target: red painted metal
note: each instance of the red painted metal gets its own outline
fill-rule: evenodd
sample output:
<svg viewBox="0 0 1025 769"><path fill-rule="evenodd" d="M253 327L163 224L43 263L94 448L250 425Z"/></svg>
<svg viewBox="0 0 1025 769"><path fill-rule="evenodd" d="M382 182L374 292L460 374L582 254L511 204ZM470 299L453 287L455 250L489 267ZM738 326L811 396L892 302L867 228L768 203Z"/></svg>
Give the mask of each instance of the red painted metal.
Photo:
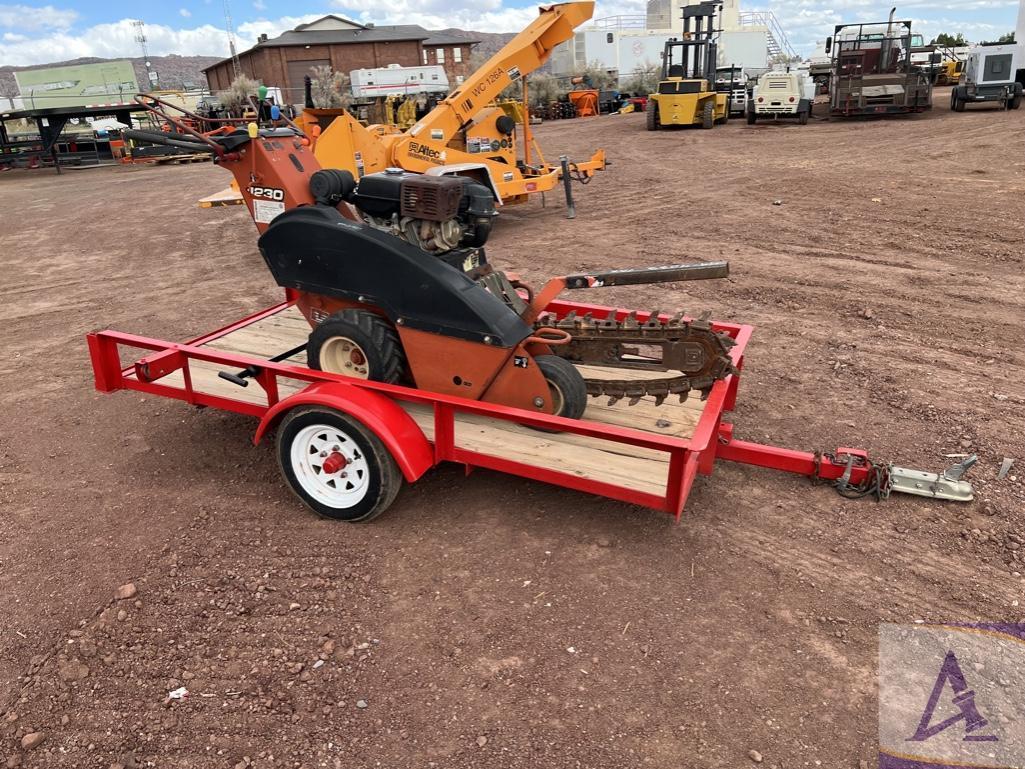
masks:
<svg viewBox="0 0 1025 769"><path fill-rule="evenodd" d="M715 383L708 396L701 416L689 440L606 424L575 420L333 374L208 348L203 345L291 307L296 296L288 294L286 301L183 344L109 331L87 335L97 390L104 392L129 389L254 416L261 420L253 441L259 440L288 409L301 405L322 405L351 415L377 434L395 457L405 477L411 482L442 460L463 463L468 473L475 467L486 468L657 509L679 517L698 474L711 474L716 459L736 461L832 481L842 476L849 456L854 457L849 481L856 485L865 479L871 465L862 451L840 448L832 455L818 455L742 441L733 438L733 425L722 419L736 404L740 374ZM664 452L668 458L665 494L656 494L504 457L498 444L490 454L456 445L455 417L470 414ZM251 403L194 389L189 364L193 361L211 362L227 369L257 368L256 379L267 403ZM753 332L752 326L713 322L713 327L732 336L737 344L729 352L739 372L743 367L743 354ZM555 300L546 309L560 318L571 311L605 317L613 308ZM427 406L433 411L433 434L431 442L399 401ZM309 383L303 390L281 400L277 386L280 378ZM120 352L127 347L151 352L133 365L123 367ZM166 384L159 380L181 369L184 387ZM616 318L625 318L631 310L615 308ZM651 314L638 312L638 320L643 323Z"/></svg>
<svg viewBox="0 0 1025 769"><path fill-rule="evenodd" d="M345 468L348 462L344 456L339 451L333 451L324 461L322 467L322 471L327 474L333 474Z"/></svg>
<svg viewBox="0 0 1025 769"><path fill-rule="evenodd" d="M848 457L853 457L849 482L855 486L868 480L872 465L864 450L841 447L831 454L822 454L800 451L739 440L732 437L733 425L724 424L720 433L720 440L716 448L716 456L720 459L803 475L814 479L831 481L839 479L846 471Z"/></svg>
<svg viewBox="0 0 1025 769"><path fill-rule="evenodd" d="M353 417L378 436L395 459L406 480L414 482L435 464L430 444L411 416L393 399L372 391L353 386L354 378L341 382L317 382L269 407L262 417L254 438L254 443L258 443L266 432L288 411L301 406L317 406L333 409Z"/></svg>

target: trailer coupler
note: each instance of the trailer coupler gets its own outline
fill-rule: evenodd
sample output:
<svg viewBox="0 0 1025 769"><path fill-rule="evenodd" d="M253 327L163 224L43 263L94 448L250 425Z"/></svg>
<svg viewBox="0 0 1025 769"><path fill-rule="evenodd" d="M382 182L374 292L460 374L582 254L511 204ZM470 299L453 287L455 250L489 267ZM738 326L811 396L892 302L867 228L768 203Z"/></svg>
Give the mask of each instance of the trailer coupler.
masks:
<svg viewBox="0 0 1025 769"><path fill-rule="evenodd" d="M974 454L965 458L959 463L948 468L941 473L934 473L899 467L891 465L888 469L888 481L889 491L894 491L939 499L964 502L970 502L974 496L972 485L961 477L977 462L978 457Z"/></svg>
<svg viewBox="0 0 1025 769"><path fill-rule="evenodd" d="M889 465L868 462L867 456L848 454L844 473L834 484L838 492L849 499L873 495L879 500L888 498L892 492L897 492L945 500L967 502L973 499L972 484L960 478L977 462L977 455L972 455L941 473L935 473ZM866 470L864 479L858 484L851 484L851 476L856 458Z"/></svg>

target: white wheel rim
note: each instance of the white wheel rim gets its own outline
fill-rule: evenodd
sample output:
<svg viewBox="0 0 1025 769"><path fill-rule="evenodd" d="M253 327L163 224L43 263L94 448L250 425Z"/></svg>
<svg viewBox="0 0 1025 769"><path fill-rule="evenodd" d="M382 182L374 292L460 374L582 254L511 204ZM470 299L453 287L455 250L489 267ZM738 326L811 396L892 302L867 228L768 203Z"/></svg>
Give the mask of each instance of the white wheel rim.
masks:
<svg viewBox="0 0 1025 769"><path fill-rule="evenodd" d="M304 491L319 503L338 509L350 508L361 502L368 492L370 472L369 465L362 450L348 434L334 426L320 424L304 427L292 440L290 451L291 466L296 479ZM332 472L332 466L345 465Z"/></svg>
<svg viewBox="0 0 1025 769"><path fill-rule="evenodd" d="M350 376L361 379L369 379L369 365L366 352L350 338L342 336L329 337L321 346L319 357L321 370Z"/></svg>
<svg viewBox="0 0 1025 769"><path fill-rule="evenodd" d="M559 415L564 406L564 397L561 389L554 383L550 379L547 382L552 400L552 413L558 415Z"/></svg>

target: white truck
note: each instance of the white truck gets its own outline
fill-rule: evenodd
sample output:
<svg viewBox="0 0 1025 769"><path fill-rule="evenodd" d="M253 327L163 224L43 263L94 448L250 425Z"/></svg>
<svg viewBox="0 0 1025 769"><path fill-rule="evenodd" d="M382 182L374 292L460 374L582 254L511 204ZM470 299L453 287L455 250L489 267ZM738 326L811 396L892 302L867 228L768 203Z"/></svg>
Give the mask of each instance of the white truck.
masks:
<svg viewBox="0 0 1025 769"><path fill-rule="evenodd" d="M737 67L721 67L716 69L716 91L729 94L728 101L728 109L730 116L737 115L744 115L746 111L747 93L745 71Z"/></svg>
<svg viewBox="0 0 1025 769"><path fill-rule="evenodd" d="M951 90L951 111L963 112L968 103L995 102L1000 109L1019 109L1022 99L1023 87L1021 82L1016 81L1016 73L1022 65L1020 47L1017 43L1005 44L982 44L969 50L960 82Z"/></svg>
<svg viewBox="0 0 1025 769"><path fill-rule="evenodd" d="M771 119L796 118L801 125L807 124L810 116L815 93L815 82L802 72L790 71L770 71L761 75L753 89L747 103L747 123L752 126L759 119Z"/></svg>
<svg viewBox="0 0 1025 769"><path fill-rule="evenodd" d="M404 67L397 64L392 64L383 68L353 70L349 72L352 95L358 99L384 97L395 95L414 95L420 93L446 94L449 90L449 82L443 66L435 65Z"/></svg>

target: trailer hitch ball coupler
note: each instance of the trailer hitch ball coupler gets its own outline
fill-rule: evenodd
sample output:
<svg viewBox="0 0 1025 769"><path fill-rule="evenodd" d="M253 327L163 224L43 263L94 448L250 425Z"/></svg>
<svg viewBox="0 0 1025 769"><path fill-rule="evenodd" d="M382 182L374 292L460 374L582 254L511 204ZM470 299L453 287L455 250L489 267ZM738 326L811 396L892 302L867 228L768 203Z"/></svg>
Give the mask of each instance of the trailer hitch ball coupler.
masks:
<svg viewBox="0 0 1025 769"><path fill-rule="evenodd" d="M967 502L975 498L971 483L961 478L979 460L976 454L967 457L961 462L940 473L933 473L893 466L888 469L890 490L905 493L945 500Z"/></svg>

